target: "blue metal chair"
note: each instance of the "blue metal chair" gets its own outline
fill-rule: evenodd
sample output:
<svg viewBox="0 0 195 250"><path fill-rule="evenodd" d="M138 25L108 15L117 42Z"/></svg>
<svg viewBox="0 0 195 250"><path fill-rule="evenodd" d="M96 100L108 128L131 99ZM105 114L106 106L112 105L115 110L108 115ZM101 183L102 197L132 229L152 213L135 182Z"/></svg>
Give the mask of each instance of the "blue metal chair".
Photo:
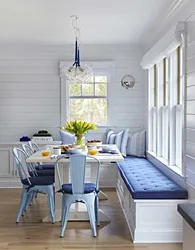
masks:
<svg viewBox="0 0 195 250"><path fill-rule="evenodd" d="M25 170L28 168L27 165L22 163L22 158L26 159L26 155L25 153L22 149L18 148L13 148L13 154L15 159L16 165L20 178L21 182L23 185L21 199L20 205L16 221L18 223L20 218L24 213L27 209L33 198L36 194L37 192L46 194L48 199L48 204L50 212L51 219L53 224L55 222L54 213L54 181L52 177L46 176L35 176L31 177L29 176L27 171Z"/></svg>
<svg viewBox="0 0 195 250"><path fill-rule="evenodd" d="M40 150L39 146L34 142L30 141L28 142L31 149L33 153L35 153L39 151ZM54 169L54 164L42 163L37 163L39 164L39 168L42 169Z"/></svg>
<svg viewBox="0 0 195 250"><path fill-rule="evenodd" d="M94 237L98 236L97 235L96 228L96 222L99 227L99 215L98 217L99 203L98 195L99 189L99 176L100 164L99 160L94 157L78 154L80 155L74 155L70 156L70 166L71 184L62 184L61 178L59 170L58 163L64 157L60 157L56 162L55 166L57 169L57 173L59 182L61 189L60 191L63 193L62 200L62 213L61 218L62 224L60 237L64 237L64 232L67 224L68 216L70 207L72 203L81 202L86 204L88 211L90 222L93 232ZM85 183L86 158L92 158L96 161L98 165L96 183Z"/></svg>
<svg viewBox="0 0 195 250"><path fill-rule="evenodd" d="M28 163L26 164L30 164L34 170L35 175L40 176L53 176L54 178L54 168L53 169L49 169L42 167L45 166L40 164L40 163ZM25 152L28 157L29 157L34 153L28 144L22 144L22 148L24 152ZM32 177L32 173L28 173L31 175ZM54 166L54 164L52 165Z"/></svg>

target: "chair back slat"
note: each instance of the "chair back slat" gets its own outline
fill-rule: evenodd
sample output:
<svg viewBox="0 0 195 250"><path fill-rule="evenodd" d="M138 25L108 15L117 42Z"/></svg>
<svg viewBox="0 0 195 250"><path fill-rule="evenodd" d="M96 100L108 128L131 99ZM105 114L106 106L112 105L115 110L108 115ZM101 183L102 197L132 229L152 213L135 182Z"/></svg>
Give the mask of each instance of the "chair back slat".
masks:
<svg viewBox="0 0 195 250"><path fill-rule="evenodd" d="M15 148L15 146L12 150L14 157L16 165L17 170L18 170L19 175L21 182L23 179L27 179L29 183L29 185L31 185L31 181L30 183L28 172L25 170L28 169L27 164L25 167L26 161L24 161L24 165L22 162L21 156L23 156L24 159L26 159L27 155L26 154L22 149L18 148Z"/></svg>
<svg viewBox="0 0 195 250"><path fill-rule="evenodd" d="M70 156L70 174L72 186L72 190L73 194L83 194L84 192L85 177L86 161L86 156L84 155L74 155Z"/></svg>
<svg viewBox="0 0 195 250"><path fill-rule="evenodd" d="M32 171L33 176L38 176L36 169L37 166L39 166L39 163L32 163L26 162L27 167L28 165L28 169L31 173ZM29 157L34 154L33 150L31 148L28 144L22 144L22 148L25 153L27 157Z"/></svg>
<svg viewBox="0 0 195 250"><path fill-rule="evenodd" d="M31 149L34 153L39 151L40 150L39 146L34 142L30 141L28 142Z"/></svg>
<svg viewBox="0 0 195 250"><path fill-rule="evenodd" d="M72 193L75 194L80 195L84 194L85 177L86 163L86 159L88 158L92 158L96 164L98 164L97 170L96 181L96 188L98 191L99 187L99 179L100 165L100 161L96 158L95 157L78 154L79 155L71 155L70 158L70 166L69 164L70 170L70 178L72 186ZM62 179L61 178L58 164L59 162L62 158L67 158L64 156L60 156L62 157L58 158L55 164L55 167L57 171L58 180L61 188L64 183L62 183Z"/></svg>

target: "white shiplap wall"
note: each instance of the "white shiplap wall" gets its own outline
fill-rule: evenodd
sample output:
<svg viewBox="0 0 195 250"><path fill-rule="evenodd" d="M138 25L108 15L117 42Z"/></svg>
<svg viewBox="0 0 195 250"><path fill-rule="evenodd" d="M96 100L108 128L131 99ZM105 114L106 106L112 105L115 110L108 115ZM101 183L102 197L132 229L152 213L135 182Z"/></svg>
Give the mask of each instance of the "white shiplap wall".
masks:
<svg viewBox="0 0 195 250"><path fill-rule="evenodd" d="M45 129L52 133L55 140L59 140L58 126L60 125L60 90L59 61L73 61L74 46L24 46L0 45L0 141L17 141L23 135L27 135L31 137L33 133L41 129ZM144 73L140 66L140 61L143 55L141 46L115 45L83 45L81 49L83 60L92 61L100 61L109 60L114 61L115 66L114 77L114 81L110 83L108 92L109 96L109 107L111 111L110 125L121 127L128 127L133 131L141 130L144 126L144 114L143 110L144 106ZM133 89L127 90L121 87L120 80L125 74L132 74L136 80L136 84Z"/></svg>
<svg viewBox="0 0 195 250"><path fill-rule="evenodd" d="M186 167L187 181L190 197L191 200L195 200L195 15L192 15L189 20L188 18L187 25L187 44L186 67L187 70L186 75L187 81L186 92L187 97L186 104Z"/></svg>

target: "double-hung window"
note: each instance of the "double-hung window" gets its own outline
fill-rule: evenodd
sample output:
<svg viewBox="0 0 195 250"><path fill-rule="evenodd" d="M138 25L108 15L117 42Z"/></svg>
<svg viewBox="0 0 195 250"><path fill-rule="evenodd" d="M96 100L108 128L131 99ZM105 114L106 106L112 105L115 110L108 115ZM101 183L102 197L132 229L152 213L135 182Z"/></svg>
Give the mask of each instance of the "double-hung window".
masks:
<svg viewBox="0 0 195 250"><path fill-rule="evenodd" d="M182 46L178 46L176 49L165 58L154 65L149 70L149 110L148 147L148 151L152 153L156 157L162 160L166 165L171 167L174 166L181 170L182 166L182 146L183 130L182 126L183 122L183 81L184 75L182 62L183 62L182 50Z"/></svg>
<svg viewBox="0 0 195 250"><path fill-rule="evenodd" d="M96 74L87 82L82 84L71 82L68 83L68 104L67 102L68 110L68 120L83 120L94 123L98 125L106 125L108 117L107 116L107 94L108 76L104 74L105 75L100 75Z"/></svg>

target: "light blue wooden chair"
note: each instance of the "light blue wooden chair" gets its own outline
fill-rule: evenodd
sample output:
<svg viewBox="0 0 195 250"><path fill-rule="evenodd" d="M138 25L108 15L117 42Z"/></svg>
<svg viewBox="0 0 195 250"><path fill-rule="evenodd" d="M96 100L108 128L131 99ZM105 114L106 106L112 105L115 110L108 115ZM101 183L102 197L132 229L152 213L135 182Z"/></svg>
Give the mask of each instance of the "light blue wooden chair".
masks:
<svg viewBox="0 0 195 250"><path fill-rule="evenodd" d="M88 211L90 222L93 232L94 237L98 236L97 235L96 228L96 222L99 227L99 215L98 217L99 203L98 195L99 189L99 176L100 164L99 160L94 157L78 154L80 155L74 155L70 156L70 167L71 183L67 184L62 184L61 178L59 170L58 163L64 157L60 157L56 162L55 166L57 169L57 173L59 182L61 189L60 191L63 193L62 200L62 213L61 218L62 224L60 237L64 237L64 233L67 223L69 211L71 204L74 203L81 202L86 204ZM85 183L86 157L91 158L98 164L97 173L96 183Z"/></svg>
<svg viewBox="0 0 195 250"><path fill-rule="evenodd" d="M30 141L28 142L31 149L34 153L39 151L40 150L39 146L34 142Z"/></svg>
<svg viewBox="0 0 195 250"><path fill-rule="evenodd" d="M26 155L24 151L22 149L18 148L13 148L13 154L15 159L16 167L20 177L21 182L23 186L22 190L21 199L20 205L16 221L18 224L20 217L25 214L24 213L27 209L33 198L37 192L46 194L48 199L48 203L51 219L53 224L55 222L54 213L54 181L52 177L48 176L29 176L28 171L26 171L28 168L25 161L22 159L26 159Z"/></svg>

